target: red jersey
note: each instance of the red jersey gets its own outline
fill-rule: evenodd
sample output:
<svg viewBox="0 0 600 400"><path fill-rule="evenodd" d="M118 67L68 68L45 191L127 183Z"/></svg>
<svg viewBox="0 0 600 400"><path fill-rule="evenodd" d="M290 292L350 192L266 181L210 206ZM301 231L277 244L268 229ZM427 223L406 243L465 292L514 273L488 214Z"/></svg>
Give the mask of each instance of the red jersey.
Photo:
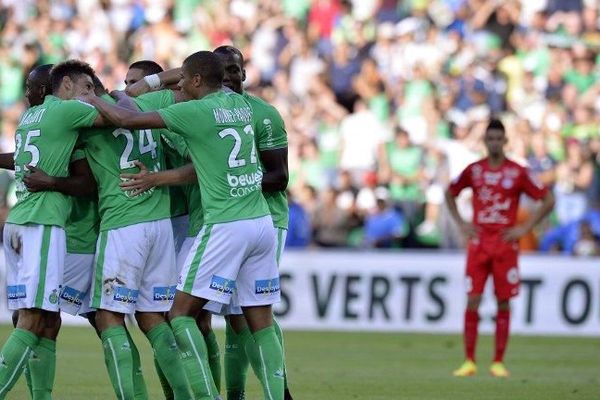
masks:
<svg viewBox="0 0 600 400"><path fill-rule="evenodd" d="M530 176L527 169L506 158L500 167L490 168L487 158L471 164L450 184L449 191L453 196L457 196L464 188L470 187L474 190L472 200L474 215L474 225L480 228L482 234L492 234L516 224L518 206L520 195L524 193L536 200L542 199L546 194L548 189L541 184L534 181Z"/></svg>

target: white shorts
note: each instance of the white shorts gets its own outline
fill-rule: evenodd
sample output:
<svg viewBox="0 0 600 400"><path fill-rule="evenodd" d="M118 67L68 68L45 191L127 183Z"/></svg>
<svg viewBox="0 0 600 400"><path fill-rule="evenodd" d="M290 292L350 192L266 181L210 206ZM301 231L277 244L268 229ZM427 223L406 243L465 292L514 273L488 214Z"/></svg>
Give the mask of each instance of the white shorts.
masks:
<svg viewBox="0 0 600 400"><path fill-rule="evenodd" d="M7 267L7 288L8 306L9 310L36 308L54 312L59 312L59 293L63 278L64 261L66 252L66 237L64 229L57 226L39 225L35 224L21 225L6 223L4 229L4 249Z"/></svg>
<svg viewBox="0 0 600 400"><path fill-rule="evenodd" d="M187 236L183 242L180 249L177 253L176 260L177 270L178 276L179 276L185 264L188 255L193 245L196 238L195 237Z"/></svg>
<svg viewBox="0 0 600 400"><path fill-rule="evenodd" d="M171 218L171 222L173 233L175 252L178 255L185 240L188 236L189 218L188 214L183 215Z"/></svg>
<svg viewBox="0 0 600 400"><path fill-rule="evenodd" d="M271 216L203 226L195 240L181 272L177 289L191 295L229 305L233 293L237 291L237 297L240 306L253 306L274 304L280 301L279 276L275 255L275 241Z"/></svg>
<svg viewBox="0 0 600 400"><path fill-rule="evenodd" d="M91 293L91 307L126 314L131 314L137 311L146 312L164 312L170 309L175 293L175 287L177 279L172 229L170 219L161 220L141 223L107 231L101 232L98 241L96 252L94 277Z"/></svg>
<svg viewBox="0 0 600 400"><path fill-rule="evenodd" d="M78 315L87 313L93 310L89 307L90 299L90 291L93 273L94 273L94 254L82 254L66 253L64 271L63 284L60 295L60 310L72 315Z"/></svg>
<svg viewBox="0 0 600 400"><path fill-rule="evenodd" d="M204 309L218 315L242 315L243 313L241 306L239 305L239 301L237 297L237 291L235 291L229 304L223 304L216 301L210 301L205 304ZM274 227L275 246L275 254L278 267L279 265L281 256L287 235L287 231L286 229Z"/></svg>

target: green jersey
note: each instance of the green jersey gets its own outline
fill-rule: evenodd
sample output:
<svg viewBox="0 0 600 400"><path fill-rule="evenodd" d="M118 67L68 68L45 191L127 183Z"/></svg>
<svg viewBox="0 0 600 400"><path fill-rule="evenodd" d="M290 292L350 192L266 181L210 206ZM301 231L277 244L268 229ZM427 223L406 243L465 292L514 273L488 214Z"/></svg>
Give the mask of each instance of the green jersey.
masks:
<svg viewBox="0 0 600 400"><path fill-rule="evenodd" d="M197 183L188 185L174 186L180 190L181 197L177 201L185 201L186 207L189 214L189 223L187 236L194 237L198 234L204 222L202 206L200 196L200 190ZM163 141L182 161L180 165L173 167L176 168L184 165L189 162L190 156L187 145L181 136L175 134L168 130L163 130Z"/></svg>
<svg viewBox="0 0 600 400"><path fill-rule="evenodd" d="M94 254L99 231L100 219L98 211L98 200L96 196L91 197L71 197L72 205L71 211L65 227L66 237L67 252L73 254ZM71 162L77 161L85 158L85 152L81 149L76 149L71 158Z"/></svg>
<svg viewBox="0 0 600 400"><path fill-rule="evenodd" d="M175 169L182 166L187 162L178 148L185 144L180 136L171 134L168 130L160 130L166 162L166 169ZM141 95L134 100L139 107L147 111L165 108L175 103L175 97L172 90L161 90ZM186 201L186 195L182 186L169 186L171 217L175 217L188 214L188 205Z"/></svg>
<svg viewBox="0 0 600 400"><path fill-rule="evenodd" d="M276 108L257 97L244 92L243 96L251 106L253 115L256 122L255 138L259 152L288 147L287 135L283 120ZM279 192L263 192L271 213L275 227L286 229L288 228L288 208L287 197L284 190Z"/></svg>
<svg viewBox="0 0 600 400"><path fill-rule="evenodd" d="M182 136L186 142L198 177L205 223L210 224L257 218L270 214L268 206L261 192L262 173L259 167L254 138L254 122L250 106L241 95L230 91L219 90L200 99L177 104L158 111L169 130Z"/></svg>
<svg viewBox="0 0 600 400"><path fill-rule="evenodd" d="M71 157L78 135L78 129L93 126L98 113L93 106L76 100L62 100L54 96L48 95L42 105L31 107L22 115L15 134L16 148L14 155L17 202L10 212L6 222L23 225L29 223L64 227L70 211L71 202L68 196L55 191L29 192L23 182L23 178L28 171L26 166L31 165L39 168L49 175L59 177L65 177L69 175L69 165Z"/></svg>
<svg viewBox="0 0 600 400"><path fill-rule="evenodd" d="M122 181L120 175L124 173L135 173L139 171L133 162L138 160L148 167L149 171L158 171L164 168L164 156L160 140L160 130L148 129L131 131L126 129L104 128L89 130L82 132L82 138L85 148L87 158L98 185L99 209L101 219L100 232L140 223L158 220L170 217L170 208L168 188L154 188L138 195L134 196L129 192L123 191L119 185ZM106 95L101 97L110 102L115 103L110 96Z"/></svg>

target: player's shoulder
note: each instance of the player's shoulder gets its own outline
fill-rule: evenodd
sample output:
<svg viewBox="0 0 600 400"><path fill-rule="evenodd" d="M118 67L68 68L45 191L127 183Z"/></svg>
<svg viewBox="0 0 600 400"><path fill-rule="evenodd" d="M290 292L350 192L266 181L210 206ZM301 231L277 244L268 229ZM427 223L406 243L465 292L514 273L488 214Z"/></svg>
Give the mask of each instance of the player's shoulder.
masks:
<svg viewBox="0 0 600 400"><path fill-rule="evenodd" d="M259 111L264 114L268 114L273 116L281 117L278 111L273 105L269 103L265 100L257 96L251 94L247 92L244 92L243 96L251 106L254 112Z"/></svg>

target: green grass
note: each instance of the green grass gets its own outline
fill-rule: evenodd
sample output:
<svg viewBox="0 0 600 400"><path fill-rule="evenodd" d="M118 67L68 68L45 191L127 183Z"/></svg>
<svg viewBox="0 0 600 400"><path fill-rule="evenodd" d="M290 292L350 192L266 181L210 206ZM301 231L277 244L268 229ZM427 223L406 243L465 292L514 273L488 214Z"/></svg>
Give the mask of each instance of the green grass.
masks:
<svg viewBox="0 0 600 400"><path fill-rule="evenodd" d="M453 378L450 373L462 360L461 338L457 335L296 332L286 332L286 347L291 390L296 400L339 400L343 399L380 400L386 399L403 400L467 400L471 399L494 400L570 400L600 400L600 338L511 337L506 362L513 376L505 380L494 379L487 375L493 344L492 338L484 335L479 342L480 375L470 378ZM59 336L57 370L54 400L89 399L115 399L106 373L100 345L90 328L65 327ZM133 327L134 338L142 354L143 366L151 399L160 399L161 391L153 368L151 352L146 339ZM248 400L263 399L256 380L250 373L247 395ZM25 383L22 378L7 399L27 399ZM3 343L10 332L10 327L0 327L0 339ZM223 332L217 332L220 343L223 344Z"/></svg>

